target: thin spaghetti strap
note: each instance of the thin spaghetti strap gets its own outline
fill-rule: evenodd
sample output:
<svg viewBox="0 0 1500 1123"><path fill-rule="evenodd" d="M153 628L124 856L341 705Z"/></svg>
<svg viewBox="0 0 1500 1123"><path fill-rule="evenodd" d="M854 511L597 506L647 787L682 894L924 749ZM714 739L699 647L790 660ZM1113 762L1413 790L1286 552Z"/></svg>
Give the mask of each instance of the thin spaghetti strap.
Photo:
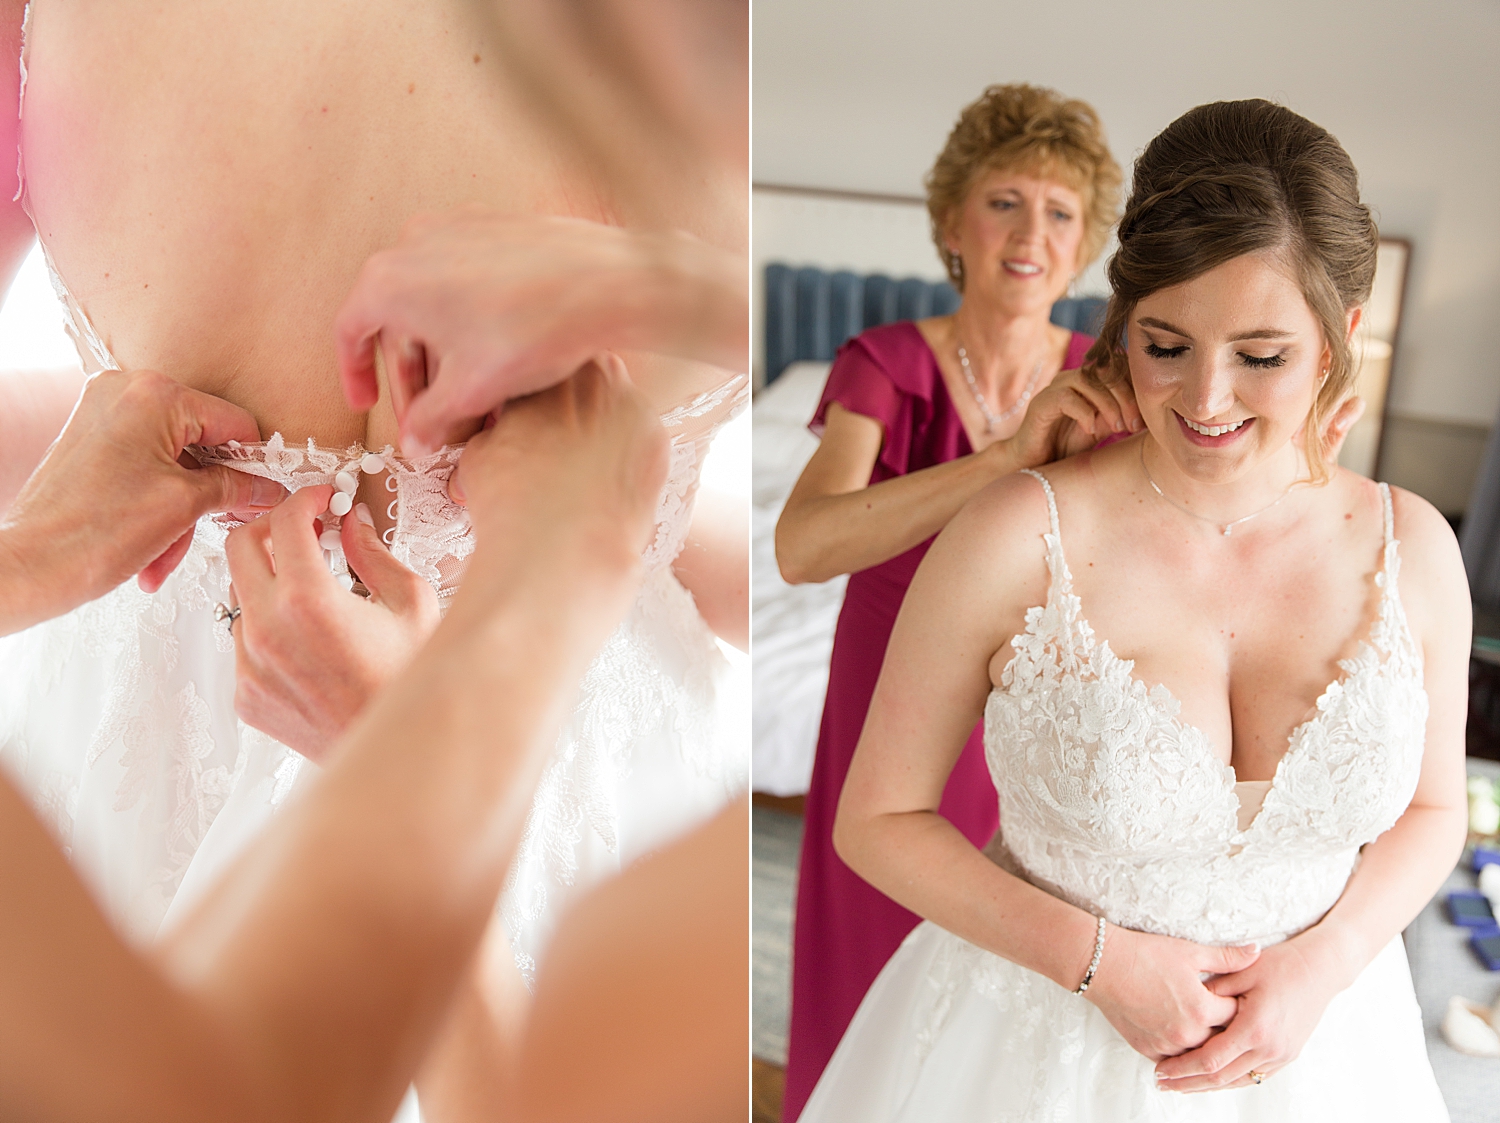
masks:
<svg viewBox="0 0 1500 1123"><path fill-rule="evenodd" d="M1054 493L1049 481L1041 473L1029 468L1019 470L1021 473L1032 477L1040 483L1045 492L1049 513L1051 533L1060 542L1060 533L1059 518Z"/></svg>
<svg viewBox="0 0 1500 1123"><path fill-rule="evenodd" d="M1071 577L1061 545L1059 516L1054 493L1049 481L1040 473L1030 469L1021 469L1022 473L1031 476L1041 484L1047 500L1051 530L1044 536L1047 547L1047 562L1051 579L1049 583L1048 603L1053 604L1060 598L1072 594Z"/></svg>
<svg viewBox="0 0 1500 1123"><path fill-rule="evenodd" d="M1383 508L1384 544L1387 548L1395 541L1394 531L1394 520L1393 505L1389 485L1382 481L1378 486L1381 495Z"/></svg>

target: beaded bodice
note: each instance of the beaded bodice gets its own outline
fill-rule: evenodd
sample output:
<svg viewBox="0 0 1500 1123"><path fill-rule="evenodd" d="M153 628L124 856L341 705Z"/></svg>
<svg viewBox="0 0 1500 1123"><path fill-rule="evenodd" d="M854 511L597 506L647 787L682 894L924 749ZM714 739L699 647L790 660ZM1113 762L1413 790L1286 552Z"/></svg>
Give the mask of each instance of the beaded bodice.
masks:
<svg viewBox="0 0 1500 1123"><path fill-rule="evenodd" d="M1046 603L1028 610L1024 631L1012 639L1014 654L984 711L986 755L999 796L1002 829L989 851L996 861L1062 897L1126 927L1209 943L1274 942L1314 924L1338 900L1362 847L1393 825L1413 798L1422 759L1428 705L1420 659L1397 592L1399 557L1389 490L1381 486L1385 540L1378 574L1379 607L1368 638L1318 699L1313 715L1294 730L1259 810L1242 829L1234 772L1219 760L1207 735L1179 719L1180 705L1165 686L1146 687L1085 621L1065 558L1052 486L1038 473L1030 472L1046 490L1051 526L1045 541L1051 579Z"/></svg>

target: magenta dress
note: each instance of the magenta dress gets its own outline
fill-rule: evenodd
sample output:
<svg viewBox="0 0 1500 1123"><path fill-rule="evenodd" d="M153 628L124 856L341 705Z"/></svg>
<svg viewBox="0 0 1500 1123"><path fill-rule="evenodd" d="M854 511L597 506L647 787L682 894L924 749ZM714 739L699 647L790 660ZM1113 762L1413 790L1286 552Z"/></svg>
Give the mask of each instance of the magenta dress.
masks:
<svg viewBox="0 0 1500 1123"><path fill-rule="evenodd" d="M871 983L920 918L879 892L848 868L834 853L831 836L838 800L870 703L896 616L915 572L932 539L850 577L835 634L827 693L806 807L795 918L791 1012L783 1116L784 1123L796 1120ZM930 349L914 323L901 322L870 329L846 343L838 353L810 428L820 433L830 401L883 423L884 441L869 483L873 484L969 455L973 450ZM997 797L983 760L982 727L975 727L948 781L939 810L977 846L984 846L998 826ZM1073 333L1063 369L1080 367L1092 337Z"/></svg>

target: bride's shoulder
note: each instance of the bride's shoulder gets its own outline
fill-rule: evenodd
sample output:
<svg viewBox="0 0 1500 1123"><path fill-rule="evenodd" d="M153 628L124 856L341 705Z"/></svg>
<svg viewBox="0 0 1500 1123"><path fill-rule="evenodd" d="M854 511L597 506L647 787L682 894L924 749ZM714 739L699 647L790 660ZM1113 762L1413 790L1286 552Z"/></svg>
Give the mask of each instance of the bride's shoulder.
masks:
<svg viewBox="0 0 1500 1123"><path fill-rule="evenodd" d="M1047 554L1044 539L1051 525L1047 492L1038 476L1027 472L1016 472L997 479L974 496L945 527L930 550L923 568L943 575L941 581L987 603L995 597L1012 598L1029 604L1045 598ZM1005 574L1005 581L994 581L995 574Z"/></svg>
<svg viewBox="0 0 1500 1123"><path fill-rule="evenodd" d="M1390 494L1394 536L1399 563L1397 586L1415 632L1428 638L1452 632L1467 643L1471 605L1467 578L1458 542L1449 520L1426 499L1403 488L1387 485ZM1333 483L1360 490L1368 500L1380 504L1378 487L1373 482L1340 469Z"/></svg>

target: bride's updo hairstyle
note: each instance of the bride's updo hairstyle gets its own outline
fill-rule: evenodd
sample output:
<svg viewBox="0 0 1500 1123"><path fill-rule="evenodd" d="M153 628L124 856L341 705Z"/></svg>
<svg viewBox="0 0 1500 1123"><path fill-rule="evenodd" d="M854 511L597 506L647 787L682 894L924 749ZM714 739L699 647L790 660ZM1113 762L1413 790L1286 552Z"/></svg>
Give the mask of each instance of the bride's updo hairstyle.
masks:
<svg viewBox="0 0 1500 1123"><path fill-rule="evenodd" d="M1346 335L1346 311L1368 300L1376 265L1378 233L1368 208L1360 202L1357 173L1347 153L1328 131L1280 105L1258 99L1202 105L1187 112L1156 137L1135 162L1132 191L1118 229L1119 247L1107 266L1112 293L1103 326L1084 363L1098 378L1107 383L1129 377L1125 340L1128 320L1138 302L1156 291L1189 281L1233 259L1251 253L1271 251L1287 262L1320 326L1333 357L1330 372L1317 393L1305 427L1305 449L1314 484L1328 481L1329 463L1321 435L1324 421L1349 392L1357 373Z"/></svg>

